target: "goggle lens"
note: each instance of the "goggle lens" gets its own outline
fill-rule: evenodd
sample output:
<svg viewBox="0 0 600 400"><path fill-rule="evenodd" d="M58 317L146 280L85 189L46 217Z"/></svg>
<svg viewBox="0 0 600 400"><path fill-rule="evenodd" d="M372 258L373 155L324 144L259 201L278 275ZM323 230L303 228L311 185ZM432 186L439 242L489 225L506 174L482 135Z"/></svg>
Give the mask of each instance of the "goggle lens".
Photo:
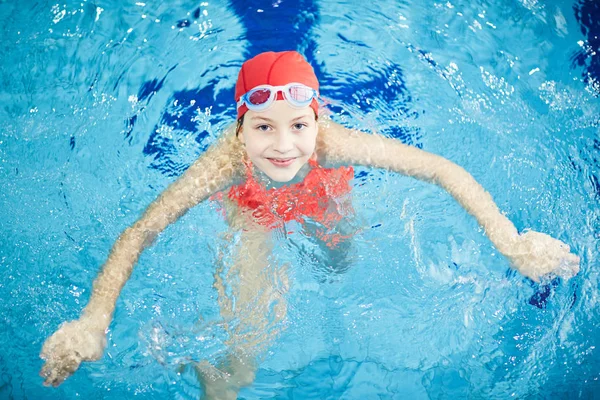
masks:
<svg viewBox="0 0 600 400"><path fill-rule="evenodd" d="M305 86L291 86L288 91L290 96L292 100L301 104L306 104L312 101L314 91L312 89Z"/></svg>
<svg viewBox="0 0 600 400"><path fill-rule="evenodd" d="M248 102L253 105L261 105L266 103L269 99L271 95L271 90L267 88L262 88L251 92L248 97Z"/></svg>

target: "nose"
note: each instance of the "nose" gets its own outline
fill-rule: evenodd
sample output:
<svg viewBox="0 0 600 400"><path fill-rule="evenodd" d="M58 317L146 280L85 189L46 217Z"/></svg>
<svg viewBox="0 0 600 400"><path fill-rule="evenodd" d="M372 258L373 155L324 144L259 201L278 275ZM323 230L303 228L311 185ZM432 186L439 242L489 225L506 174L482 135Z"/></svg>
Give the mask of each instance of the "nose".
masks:
<svg viewBox="0 0 600 400"><path fill-rule="evenodd" d="M293 150L294 146L294 140L293 133L286 129L283 130L279 130L276 135L275 141L273 145L273 149L278 152L282 154L288 153Z"/></svg>

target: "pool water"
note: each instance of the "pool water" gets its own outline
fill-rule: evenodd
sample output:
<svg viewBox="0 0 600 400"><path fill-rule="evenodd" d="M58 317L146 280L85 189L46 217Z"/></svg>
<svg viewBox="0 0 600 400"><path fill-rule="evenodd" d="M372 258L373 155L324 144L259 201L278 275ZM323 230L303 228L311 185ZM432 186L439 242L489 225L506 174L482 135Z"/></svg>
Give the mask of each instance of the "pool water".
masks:
<svg viewBox="0 0 600 400"><path fill-rule="evenodd" d="M237 234L229 232L215 202L204 202L167 229L142 256L119 300L103 360L85 365L56 390L42 387L40 345L62 322L76 318L88 300L92 282L117 236L138 218L143 209L234 121L233 87L242 61L264 50L300 50L313 65L336 119L348 126L378 132L445 157L464 167L485 187L518 229L540 230L569 244L582 259L581 271L576 278L535 284L514 272L470 216L441 188L383 171L356 167L353 197L358 232L345 255L314 244L299 226L292 235L276 238L275 264L287 264L290 283L286 328L260 359L255 384L239 392L242 399L321 399L598 398L600 391L599 235L600 229L600 8L595 0L414 1L328 1L306 0L119 2L81 0L60 2L0 1L0 237L0 399L55 399L198 398L202 391L192 371L179 369L181 363L203 360L218 361L227 351L212 278L217 264L227 261Z"/></svg>

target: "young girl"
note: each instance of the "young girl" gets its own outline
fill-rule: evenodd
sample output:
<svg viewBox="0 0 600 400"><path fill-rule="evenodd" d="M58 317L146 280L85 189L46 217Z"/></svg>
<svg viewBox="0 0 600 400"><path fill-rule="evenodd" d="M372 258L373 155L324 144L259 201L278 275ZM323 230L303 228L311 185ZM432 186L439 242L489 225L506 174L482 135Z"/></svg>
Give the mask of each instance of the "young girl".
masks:
<svg viewBox="0 0 600 400"><path fill-rule="evenodd" d="M214 274L224 324L236 320L236 325L229 325L231 357L227 366L220 370L205 362L197 366L207 397L235 398L239 388L253 381L252 361L277 333L275 326L286 314L285 289L288 285L284 267L266 274L272 233L291 221L312 225L315 236L333 248L348 238L340 227L351 208L349 203L350 181L353 176L352 164L382 168L438 184L450 193L479 223L498 250L507 257L519 272L535 281L550 272L568 278L579 271L579 258L570 252L569 246L542 233L531 231L519 234L515 227L499 210L488 193L462 168L441 157L381 136L348 129L319 115L318 98L319 83L311 67L297 51L263 53L243 63L236 86L237 124L222 135L221 139L200 156L180 178L166 189L147 209L137 222L125 230L116 242L93 287L92 295L79 320L64 323L44 344L41 355L46 362L41 372L46 384L57 386L77 369L82 361L98 360L102 356L106 342L106 333L111 321L117 299L143 249L149 245L160 232L194 206L220 192L229 224L241 232L240 244L225 279L235 278L232 295L227 296L221 274ZM271 312L275 318L265 318Z"/></svg>

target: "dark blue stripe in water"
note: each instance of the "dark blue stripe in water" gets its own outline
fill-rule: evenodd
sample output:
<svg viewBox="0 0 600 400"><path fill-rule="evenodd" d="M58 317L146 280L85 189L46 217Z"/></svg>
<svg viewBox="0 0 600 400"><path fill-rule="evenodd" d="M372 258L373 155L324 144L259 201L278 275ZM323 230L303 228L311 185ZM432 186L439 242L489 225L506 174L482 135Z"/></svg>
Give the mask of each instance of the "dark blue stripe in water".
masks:
<svg viewBox="0 0 600 400"><path fill-rule="evenodd" d="M583 74L583 78L587 84L592 79L600 84L600 2L597 0L581 0L574 6L575 16L580 25L581 31L587 38L587 44L591 50L580 49L575 55L573 59L574 63L580 67L585 67L585 71Z"/></svg>

